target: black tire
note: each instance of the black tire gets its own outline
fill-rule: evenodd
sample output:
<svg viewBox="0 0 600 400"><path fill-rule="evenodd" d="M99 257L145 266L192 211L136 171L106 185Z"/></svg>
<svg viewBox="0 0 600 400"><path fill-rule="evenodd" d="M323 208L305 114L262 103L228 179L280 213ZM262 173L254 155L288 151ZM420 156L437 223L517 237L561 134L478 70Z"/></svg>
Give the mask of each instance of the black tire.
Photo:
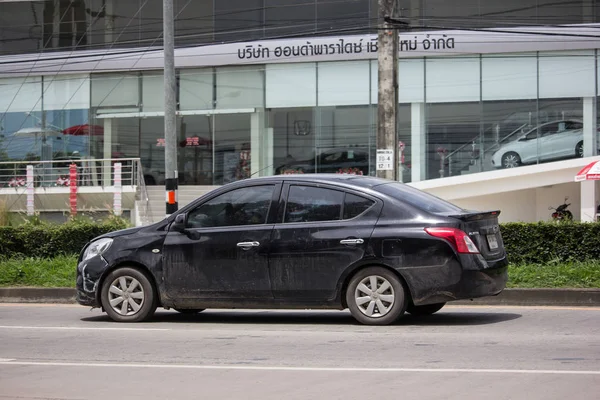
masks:
<svg viewBox="0 0 600 400"><path fill-rule="evenodd" d="M149 319L153 314L157 307L157 295L148 275L138 269L130 267L122 267L114 270L109 273L104 281L101 292L101 302L105 311L111 319L117 322L140 322ZM127 287L127 296L123 296L118 294L123 286ZM136 311L132 305L134 303L140 308ZM123 305L125 299L127 299L128 304ZM134 280L138 282L134 288ZM110 291L112 285L115 291ZM115 302L111 306L111 299ZM125 314L121 311L126 308ZM130 293L128 288L132 288ZM124 299L119 302L119 298ZM135 298L132 294L136 294ZM118 312L115 308L119 308Z"/></svg>
<svg viewBox="0 0 600 400"><path fill-rule="evenodd" d="M205 310L206 309L175 309L175 311L176 311L183 314L196 314L201 312Z"/></svg>
<svg viewBox="0 0 600 400"><path fill-rule="evenodd" d="M575 156L579 158L583 158L584 154L583 145L583 140L576 145L575 152Z"/></svg>
<svg viewBox="0 0 600 400"><path fill-rule="evenodd" d="M520 166L522 164L520 156L517 153L513 152L507 152L502 156L501 160L501 164L502 168L512 168Z"/></svg>
<svg viewBox="0 0 600 400"><path fill-rule="evenodd" d="M413 305L408 306L406 311L414 316L421 316L430 315L435 313L444 307L446 303L445 302L441 303L437 303L417 306Z"/></svg>
<svg viewBox="0 0 600 400"><path fill-rule="evenodd" d="M406 291L402 283L395 273L381 267L369 267L359 271L354 275L349 283L345 294L348 307L352 315L359 323L367 325L388 325L395 322L404 314L407 304ZM372 282L371 277L375 277L377 287L382 288L386 280L389 284L380 294L376 288L375 294L369 295L359 289L359 285L364 281ZM359 305L356 297L360 294L366 294L358 298L371 298ZM378 301L383 305L388 307L382 315L376 302ZM370 309L372 316L368 316L369 307L374 307ZM383 300L383 296L385 296L387 300ZM370 290L371 285L366 288ZM367 301L369 305L365 307ZM391 303L388 299L392 299Z"/></svg>

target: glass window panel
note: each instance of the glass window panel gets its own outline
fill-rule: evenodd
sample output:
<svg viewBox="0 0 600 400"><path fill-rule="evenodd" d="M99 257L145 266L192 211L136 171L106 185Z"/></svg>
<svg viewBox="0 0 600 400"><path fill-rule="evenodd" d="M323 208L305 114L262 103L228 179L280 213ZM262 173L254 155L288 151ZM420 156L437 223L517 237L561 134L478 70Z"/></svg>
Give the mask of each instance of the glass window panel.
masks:
<svg viewBox="0 0 600 400"><path fill-rule="evenodd" d="M199 228L252 225L263 224L266 222L273 195L274 185L265 185L236 189L218 196L208 201L189 213L186 225L189 228Z"/></svg>
<svg viewBox="0 0 600 400"><path fill-rule="evenodd" d="M285 212L284 223L302 222L335 221L341 219L341 211L344 198L344 192L329 189L306 186L294 185L290 187Z"/></svg>
<svg viewBox="0 0 600 400"><path fill-rule="evenodd" d="M297 64L288 64L266 65L266 108L272 108L316 106L316 63L301 63Z"/></svg>
<svg viewBox="0 0 600 400"><path fill-rule="evenodd" d="M472 57L468 58L456 57L451 58L438 58L426 60L426 94L427 102L456 102L479 101L480 97L480 63L479 58Z"/></svg>
<svg viewBox="0 0 600 400"><path fill-rule="evenodd" d="M90 80L88 75L80 76L66 75L44 78L44 109L48 110L73 109L88 109L90 105Z"/></svg>
<svg viewBox="0 0 600 400"><path fill-rule="evenodd" d="M348 193L346 193L344 204L343 219L349 219L357 217L371 207L374 203L373 201L360 196L358 196Z"/></svg>
<svg viewBox="0 0 600 400"><path fill-rule="evenodd" d="M215 120L215 129L214 138L215 142L214 179L214 184L219 185L228 183L250 177L251 165L251 114L247 113L241 113L239 114L219 114L214 116Z"/></svg>
<svg viewBox="0 0 600 400"><path fill-rule="evenodd" d="M265 36L268 37L280 36L288 34L297 34L300 32L310 32L314 31L316 24L316 7L314 1L298 0L265 0Z"/></svg>
<svg viewBox="0 0 600 400"><path fill-rule="evenodd" d="M275 174L292 173L305 173L314 172L316 163L315 157L316 131L315 121L316 119L316 113L314 108L286 108L282 109L273 109L269 111L269 125L268 129L273 131L273 153Z"/></svg>
<svg viewBox="0 0 600 400"><path fill-rule="evenodd" d="M37 77L31 78L6 78L0 79L0 112L18 112L41 111L42 107L41 94L42 96L42 83L41 78Z"/></svg>
<svg viewBox="0 0 600 400"><path fill-rule="evenodd" d="M536 53L511 56L512 55L484 55L482 59L482 96L484 101L489 100L502 100L533 99L537 97L537 64Z"/></svg>
<svg viewBox="0 0 600 400"><path fill-rule="evenodd" d="M425 94L424 88L425 84L425 76L424 59L403 59L399 61L398 74L399 74L398 83L399 88L398 97L400 103L423 102Z"/></svg>
<svg viewBox="0 0 600 400"><path fill-rule="evenodd" d="M175 13L176 17L175 24L175 34L176 45L205 43L213 41L213 32L214 28L213 13L214 1L203 1L175 0Z"/></svg>
<svg viewBox="0 0 600 400"><path fill-rule="evenodd" d="M264 107L264 71L262 66L253 66L251 67L227 67L217 68L216 75L216 108L221 109L228 109L258 107Z"/></svg>
<svg viewBox="0 0 600 400"><path fill-rule="evenodd" d="M164 99L165 95L164 90L164 74L144 73L142 79L142 103L144 112L164 112Z"/></svg>
<svg viewBox="0 0 600 400"><path fill-rule="evenodd" d="M179 178L181 183L195 185L213 185L213 165L214 115L193 115L181 117L181 131L179 145L178 160L180 173Z"/></svg>
<svg viewBox="0 0 600 400"><path fill-rule="evenodd" d="M139 104L139 76L136 74L127 74L121 73L119 74L110 74L92 75L92 82L91 86L92 94L92 107L117 107L122 106L137 107Z"/></svg>
<svg viewBox="0 0 600 400"><path fill-rule="evenodd" d="M566 51L564 52L539 52L539 98L546 98L577 97L595 96L594 86L589 83L594 81L595 68L594 51Z"/></svg>
<svg viewBox="0 0 600 400"><path fill-rule="evenodd" d="M221 1L214 1L215 8L214 11L215 39L217 42L226 41L241 40L246 41L263 37L263 0L235 0Z"/></svg>
<svg viewBox="0 0 600 400"><path fill-rule="evenodd" d="M205 110L213 108L213 98L214 76L212 68L206 68L204 69L187 69L180 72L179 94L180 100L180 110Z"/></svg>
<svg viewBox="0 0 600 400"><path fill-rule="evenodd" d="M365 31L369 26L369 0L339 0L335 1L327 0L317 0L317 23L319 32L337 32L342 31L355 33L359 31Z"/></svg>
<svg viewBox="0 0 600 400"><path fill-rule="evenodd" d="M319 63L318 68L318 103L322 106L369 104L369 61L347 61L343 62L329 62Z"/></svg>

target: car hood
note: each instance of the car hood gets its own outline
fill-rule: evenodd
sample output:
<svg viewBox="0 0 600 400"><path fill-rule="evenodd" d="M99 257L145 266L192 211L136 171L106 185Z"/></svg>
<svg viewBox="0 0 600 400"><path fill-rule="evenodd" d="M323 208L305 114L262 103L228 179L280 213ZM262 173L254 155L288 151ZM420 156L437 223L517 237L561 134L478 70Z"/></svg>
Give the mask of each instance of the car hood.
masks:
<svg viewBox="0 0 600 400"><path fill-rule="evenodd" d="M95 239L102 238L114 238L127 235L134 234L140 231L143 227L134 227L132 228L128 228L115 231L107 233L102 235Z"/></svg>

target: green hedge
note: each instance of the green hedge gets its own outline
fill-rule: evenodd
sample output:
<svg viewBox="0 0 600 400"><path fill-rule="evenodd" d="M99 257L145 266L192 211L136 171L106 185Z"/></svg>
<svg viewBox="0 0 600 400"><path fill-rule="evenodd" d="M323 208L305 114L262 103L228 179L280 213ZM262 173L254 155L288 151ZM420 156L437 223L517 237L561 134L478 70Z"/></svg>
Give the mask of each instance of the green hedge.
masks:
<svg viewBox="0 0 600 400"><path fill-rule="evenodd" d="M600 260L600 223L555 223L541 222L539 223L511 223L501 224L501 231L510 264L537 264L578 262ZM79 221L73 221L60 225L27 223L19 226L0 227L0 258L29 257L50 258L63 255L77 255L90 239L108 232L126 228L127 224L125 220L114 218L102 223Z"/></svg>
<svg viewBox="0 0 600 400"><path fill-rule="evenodd" d="M23 257L46 258L52 258L58 256L78 254L89 240L100 235L117 230L126 228L128 224L125 220L114 218L101 223L74 220L61 225L53 224L35 224L27 223L17 226L8 226L0 227L0 258L19 258Z"/></svg>
<svg viewBox="0 0 600 400"><path fill-rule="evenodd" d="M580 223L576 222L562 223L542 222L538 223L507 223L501 225L501 231L510 264L540 264L600 260L600 223Z"/></svg>

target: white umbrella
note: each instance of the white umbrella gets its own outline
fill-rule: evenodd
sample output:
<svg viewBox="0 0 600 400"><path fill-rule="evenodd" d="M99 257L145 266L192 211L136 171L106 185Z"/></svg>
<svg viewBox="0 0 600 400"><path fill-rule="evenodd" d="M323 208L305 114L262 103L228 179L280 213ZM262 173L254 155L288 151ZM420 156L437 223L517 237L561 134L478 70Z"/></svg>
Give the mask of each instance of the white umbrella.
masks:
<svg viewBox="0 0 600 400"><path fill-rule="evenodd" d="M40 135L44 137L47 136L58 136L62 134L62 132L49 128L35 127L30 128L23 128L13 133L13 136L21 137L36 136Z"/></svg>
<svg viewBox="0 0 600 400"><path fill-rule="evenodd" d="M579 171L575 177L575 181L596 180L600 180L600 159L592 162Z"/></svg>

